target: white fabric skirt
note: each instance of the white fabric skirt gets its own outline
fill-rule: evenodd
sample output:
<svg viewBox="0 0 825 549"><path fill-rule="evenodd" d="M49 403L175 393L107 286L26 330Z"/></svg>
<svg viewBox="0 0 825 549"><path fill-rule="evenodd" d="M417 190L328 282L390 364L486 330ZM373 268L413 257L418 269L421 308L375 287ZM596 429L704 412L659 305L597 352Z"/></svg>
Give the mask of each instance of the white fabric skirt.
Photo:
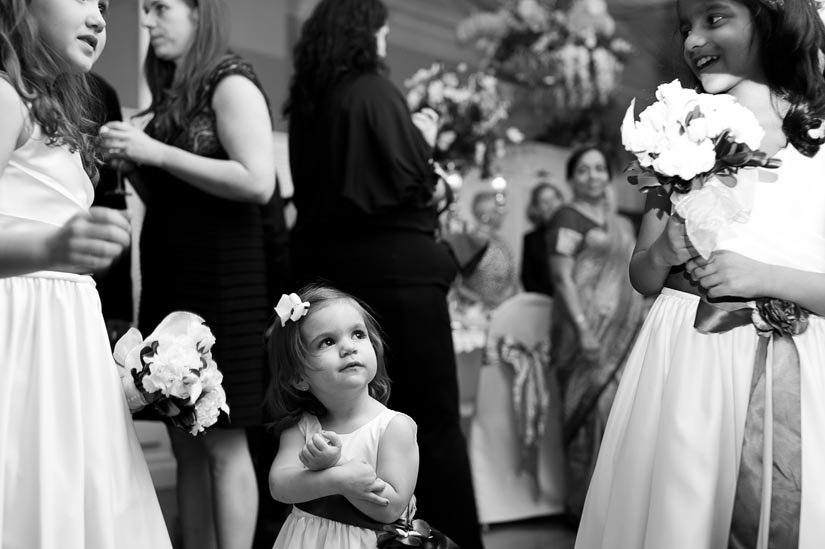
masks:
<svg viewBox="0 0 825 549"><path fill-rule="evenodd" d="M59 273L37 273L31 276L0 279L0 448L0 540L4 549L168 549L171 545L148 470L126 403L109 347L98 295L91 277Z"/></svg>
<svg viewBox="0 0 825 549"><path fill-rule="evenodd" d="M665 288L649 313L629 358L612 408L586 502L576 544L577 549L613 548L620 549L721 549L727 545L754 360L758 337L753 326L745 326L720 334L702 334L692 328L699 297ZM794 338L800 355L801 371L802 480L803 484L799 549L825 548L825 412L825 319L812 316L806 333Z"/></svg>
<svg viewBox="0 0 825 549"><path fill-rule="evenodd" d="M377 535L375 531L346 524L313 515L294 506L280 531L275 543L273 549L358 549L375 548L377 544Z"/></svg>

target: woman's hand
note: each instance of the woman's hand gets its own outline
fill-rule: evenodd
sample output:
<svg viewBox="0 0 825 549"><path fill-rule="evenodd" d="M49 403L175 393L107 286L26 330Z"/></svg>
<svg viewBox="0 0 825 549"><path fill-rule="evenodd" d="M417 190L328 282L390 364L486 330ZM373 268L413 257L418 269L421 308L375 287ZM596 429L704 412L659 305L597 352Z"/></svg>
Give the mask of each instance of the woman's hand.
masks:
<svg viewBox="0 0 825 549"><path fill-rule="evenodd" d="M340 494L349 499L361 500L383 506L389 505L389 500L379 495L387 486L382 479L378 478L375 469L364 460L352 460L336 466L340 480Z"/></svg>
<svg viewBox="0 0 825 549"><path fill-rule="evenodd" d="M299 459L309 470L316 471L328 468L337 464L341 456L342 443L340 438L336 433L329 431L322 431L313 435L301 451L299 455Z"/></svg>
<svg viewBox="0 0 825 549"><path fill-rule="evenodd" d="M143 131L127 123L119 121L112 121L101 127L100 132L101 147L105 158L115 160L119 159L130 161L137 164L157 165L161 163L164 144L150 137Z"/></svg>
<svg viewBox="0 0 825 549"><path fill-rule="evenodd" d="M50 254L56 267L69 272L84 273L94 272L107 268L111 263L130 244L130 225L128 219L122 212L108 208L92 207L88 213L84 212L73 217L56 233L49 243Z"/></svg>
<svg viewBox="0 0 825 549"><path fill-rule="evenodd" d="M660 267L668 267L685 263L692 258L699 255L688 238L684 219L673 213L668 220L665 229L654 244L655 250L653 258Z"/></svg>
<svg viewBox="0 0 825 549"><path fill-rule="evenodd" d="M438 129L439 114L433 109L428 107L412 114L412 121L419 130L427 143L431 147L435 146Z"/></svg>
<svg viewBox="0 0 825 549"><path fill-rule="evenodd" d="M707 290L707 295L714 298L727 296L749 298L760 297L766 295L767 282L770 278L770 265L748 258L740 254L729 251L713 252L710 258L706 260L699 255L686 263L686 269L693 279Z"/></svg>

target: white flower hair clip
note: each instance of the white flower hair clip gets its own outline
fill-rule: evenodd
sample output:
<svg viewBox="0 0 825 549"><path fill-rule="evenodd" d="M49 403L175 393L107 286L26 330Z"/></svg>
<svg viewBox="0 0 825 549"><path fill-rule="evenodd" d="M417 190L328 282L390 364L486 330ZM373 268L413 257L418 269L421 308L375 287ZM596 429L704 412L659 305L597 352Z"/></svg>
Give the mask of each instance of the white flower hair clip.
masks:
<svg viewBox="0 0 825 549"><path fill-rule="evenodd" d="M275 309L275 310L281 321L282 328L288 320L296 321L307 314L307 311L310 306L310 302L302 302L299 296L294 293L282 295Z"/></svg>

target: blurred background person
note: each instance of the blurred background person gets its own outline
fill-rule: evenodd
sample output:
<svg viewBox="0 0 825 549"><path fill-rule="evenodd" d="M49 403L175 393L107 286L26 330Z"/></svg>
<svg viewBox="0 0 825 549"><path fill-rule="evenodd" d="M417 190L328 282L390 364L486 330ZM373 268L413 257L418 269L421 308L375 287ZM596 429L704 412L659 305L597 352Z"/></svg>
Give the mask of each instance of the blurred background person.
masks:
<svg viewBox="0 0 825 549"><path fill-rule="evenodd" d="M492 191L480 191L473 197L472 212L475 223L471 233L489 243L477 266L470 274L460 277L457 281L455 287L461 301L482 305L484 309L488 313L519 290L513 251L503 239L500 233L503 221L506 214L506 202L503 194Z"/></svg>
<svg viewBox="0 0 825 549"><path fill-rule="evenodd" d="M557 210L564 204L564 196L558 187L546 181L541 181L534 186L531 191L526 214L528 220L533 225L533 229L524 235L523 240L520 276L524 291L542 293L551 297L555 294L550 272L547 239L547 224Z"/></svg>
<svg viewBox="0 0 825 549"><path fill-rule="evenodd" d="M136 176L147 207L140 240L142 288L138 321L141 332L148 333L172 310L188 310L203 316L218 340L212 352L223 374L230 414L203 436L192 437L175 428L169 430L177 466L178 507L184 548L248 549L252 545L258 505L257 485L245 428L261 424L265 369L261 330L267 317L267 267L261 206L268 203L274 191L275 175L271 122L267 101L251 65L228 52L227 20L221 0L146 0L143 5L142 24L149 31L150 44L145 63L145 74L152 96L149 122L144 131L119 121L104 125L102 136L109 154L137 166Z"/></svg>
<svg viewBox="0 0 825 549"><path fill-rule="evenodd" d="M624 363L646 311L644 298L630 286L628 268L635 241L635 235L630 221L616 213L607 191L613 173L604 152L596 146L587 146L574 151L566 163L566 176L573 193L572 201L558 210L548 223L547 236L551 275L556 295L552 316L551 345L551 366L557 375L563 398L563 433L566 453L567 511L571 520L578 521L610 408Z"/></svg>
<svg viewBox="0 0 825 549"><path fill-rule="evenodd" d="M411 115L402 94L386 76L387 9L380 0L321 0L306 22L293 52L294 74L284 112L289 119L289 148L297 218L292 237L294 267L302 283L323 279L369 304L385 331L392 388L389 406L410 415L418 425L421 464L416 492L420 516L465 548L482 547L465 441L460 429L456 369L446 294L458 268L447 247L435 241L437 181L430 163L437 127L436 113L427 110Z"/></svg>
<svg viewBox="0 0 825 549"><path fill-rule="evenodd" d="M113 345L132 325L134 313L132 296L131 255L128 249L115 259L107 270L99 272L94 275L110 340ZM116 91L108 82L96 73L89 73L87 77L90 89L95 99L92 103L93 120L100 126L110 121L122 121L121 104ZM99 166L100 179L95 187L94 206L101 206L119 210L127 210L126 195L122 188L122 179L114 165L104 163Z"/></svg>

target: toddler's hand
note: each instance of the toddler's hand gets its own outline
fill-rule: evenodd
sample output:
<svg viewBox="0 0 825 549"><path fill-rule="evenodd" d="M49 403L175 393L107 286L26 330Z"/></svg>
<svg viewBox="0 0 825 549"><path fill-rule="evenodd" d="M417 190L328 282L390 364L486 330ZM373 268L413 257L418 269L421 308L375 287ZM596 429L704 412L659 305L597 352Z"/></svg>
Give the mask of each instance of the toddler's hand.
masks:
<svg viewBox="0 0 825 549"><path fill-rule="evenodd" d="M87 273L105 269L130 244L130 227L128 219L122 212L108 208L92 207L88 213L84 212L73 217L55 234L50 243L50 256L57 268L70 272Z"/></svg>
<svg viewBox="0 0 825 549"><path fill-rule="evenodd" d="M340 480L340 493L347 498L366 501L375 504L385 506L389 505L389 500L379 495L387 485L382 479L378 478L375 469L365 461L352 460L336 466Z"/></svg>
<svg viewBox="0 0 825 549"><path fill-rule="evenodd" d="M309 470L316 471L329 468L335 465L339 462L341 455L341 441L336 433L329 431L322 431L313 435L301 451L299 455L299 459Z"/></svg>

